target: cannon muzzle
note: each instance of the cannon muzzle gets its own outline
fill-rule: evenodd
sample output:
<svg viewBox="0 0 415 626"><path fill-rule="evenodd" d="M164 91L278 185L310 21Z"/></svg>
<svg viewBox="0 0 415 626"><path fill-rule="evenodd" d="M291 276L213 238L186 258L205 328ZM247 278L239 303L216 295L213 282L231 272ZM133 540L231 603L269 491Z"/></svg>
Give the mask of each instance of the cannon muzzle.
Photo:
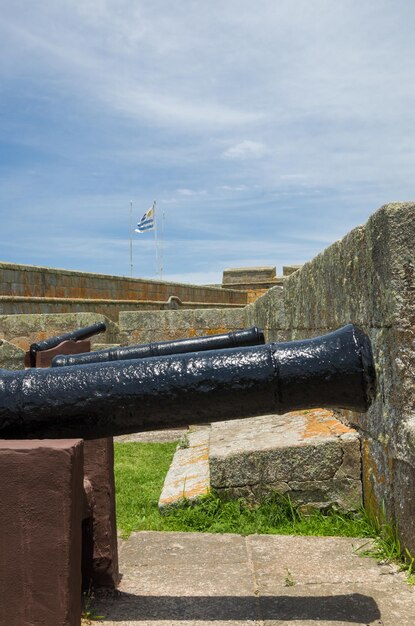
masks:
<svg viewBox="0 0 415 626"><path fill-rule="evenodd" d="M118 347L73 355L56 355L52 361L52 367L123 360L128 360L192 352L223 349L233 347L260 345L265 343L264 332L256 327L222 334L162 342L153 342L145 344Z"/></svg>
<svg viewBox="0 0 415 626"><path fill-rule="evenodd" d="M88 439L209 422L274 413L280 414L299 409L323 407L332 408L338 407L363 412L367 410L375 394L375 373L370 343L366 335L352 324L330 334L312 339L204 352L198 352L134 360L20 371L0 371L0 438L10 439L71 437Z"/></svg>

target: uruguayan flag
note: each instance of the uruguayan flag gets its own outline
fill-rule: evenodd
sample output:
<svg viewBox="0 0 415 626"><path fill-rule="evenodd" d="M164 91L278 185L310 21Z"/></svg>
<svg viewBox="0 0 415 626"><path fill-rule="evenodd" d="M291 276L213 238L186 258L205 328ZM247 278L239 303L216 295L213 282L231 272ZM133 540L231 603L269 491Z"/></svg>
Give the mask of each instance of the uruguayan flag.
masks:
<svg viewBox="0 0 415 626"><path fill-rule="evenodd" d="M141 219L137 224L137 228L135 230L136 233L141 233L150 230L154 229L154 205L149 209L148 209Z"/></svg>

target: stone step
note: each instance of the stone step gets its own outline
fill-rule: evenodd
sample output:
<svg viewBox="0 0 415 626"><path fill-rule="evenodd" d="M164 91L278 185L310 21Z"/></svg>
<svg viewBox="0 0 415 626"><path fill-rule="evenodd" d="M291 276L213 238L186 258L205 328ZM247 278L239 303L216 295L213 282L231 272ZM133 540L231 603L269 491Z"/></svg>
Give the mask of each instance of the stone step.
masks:
<svg viewBox="0 0 415 626"><path fill-rule="evenodd" d="M179 504L184 499L194 502L202 496L208 494L210 490L209 477L209 466L208 457L210 428L208 424L206 427L191 427L178 445L164 483L158 506L161 511Z"/></svg>
<svg viewBox="0 0 415 626"><path fill-rule="evenodd" d="M362 501L360 440L357 432L337 420L332 411L318 409L292 412L284 415L271 415L212 424L210 438L209 464L211 488L224 499L245 498L253 502L257 502L276 492L289 496L291 500L304 509L313 508L324 508L331 505L346 511L358 509Z"/></svg>
<svg viewBox="0 0 415 626"><path fill-rule="evenodd" d="M360 439L357 432L340 422L330 410L317 409L293 412L283 415L268 415L254 418L215 423L189 432L187 446L178 446L165 481L159 504L160 509L176 505L184 498L194 501L211 490L222 499L244 498L256 504L275 492L286 495L305 512L311 509L333 506L345 511L356 510L362 503Z"/></svg>

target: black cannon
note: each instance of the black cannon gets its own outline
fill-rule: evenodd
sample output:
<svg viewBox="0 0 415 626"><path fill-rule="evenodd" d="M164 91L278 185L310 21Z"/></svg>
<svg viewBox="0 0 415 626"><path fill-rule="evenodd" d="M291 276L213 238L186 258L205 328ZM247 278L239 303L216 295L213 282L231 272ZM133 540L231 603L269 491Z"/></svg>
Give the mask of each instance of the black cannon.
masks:
<svg viewBox="0 0 415 626"><path fill-rule="evenodd" d="M87 339L106 330L106 325L103 321L89 326L85 327L60 335L51 337L45 340L31 344L29 349L30 361L30 366L35 368L36 362L36 352L45 351L54 348L64 341L78 341Z"/></svg>
<svg viewBox="0 0 415 626"><path fill-rule="evenodd" d="M265 344L264 332L256 327L222 334L161 342L153 342L145 344L118 347L73 355L56 355L52 361L52 367L111 361L128 360L192 352L223 349L233 347L251 346Z"/></svg>
<svg viewBox="0 0 415 626"><path fill-rule="evenodd" d="M324 336L306 340L148 358L143 359L20 371L0 370L0 439L53 438L72 437L90 439L136 432L273 413L281 414L294 410L308 408L343 408L363 412L367 410L375 394L375 373L370 343L366 335L352 324Z"/></svg>

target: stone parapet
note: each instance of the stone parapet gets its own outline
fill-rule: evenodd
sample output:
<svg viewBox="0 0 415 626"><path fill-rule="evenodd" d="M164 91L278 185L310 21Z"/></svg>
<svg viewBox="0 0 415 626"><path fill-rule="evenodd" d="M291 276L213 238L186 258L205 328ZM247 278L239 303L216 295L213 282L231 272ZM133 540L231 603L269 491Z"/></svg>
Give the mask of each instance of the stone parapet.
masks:
<svg viewBox="0 0 415 626"><path fill-rule="evenodd" d="M96 313L83 313L49 314L0 315L0 339L10 342L25 351L33 343L80 328L86 327L98 322L106 322L106 332L93 336L90 340L93 347L97 343L126 343L126 337L120 333L118 326L111 320L104 316Z"/></svg>
<svg viewBox="0 0 415 626"><path fill-rule="evenodd" d="M265 266L263 267L252 267L230 268L223 270L223 276L222 285L246 284L257 283L266 283L274 281L276 277L276 266Z"/></svg>
<svg viewBox="0 0 415 626"><path fill-rule="evenodd" d="M363 451L363 478L365 505L379 517L386 511L386 516L397 523L402 541L415 555L415 381L415 257L414 253L415 229L415 203L392 203L384 206L371 216L366 224L356 228L285 279L284 288L275 287L245 309L247 323L263 327L269 340L291 340L320 335L352 322L364 329L371 338L378 377L378 394L375 402L365 415L347 414L343 416L358 429L362 439Z"/></svg>
<svg viewBox="0 0 415 626"><path fill-rule="evenodd" d="M128 339L128 343L147 343L153 341L164 341L182 338L218 334L241 329L245 327L245 314L244 309L201 309L197 310L157 311L120 312L119 323L120 330Z"/></svg>
<svg viewBox="0 0 415 626"><path fill-rule="evenodd" d="M302 264L298 264L294 265L291 265L283 266L283 277L286 277L299 270L302 266Z"/></svg>
<svg viewBox="0 0 415 626"><path fill-rule="evenodd" d="M192 302L242 304L246 304L246 296L242 293L227 289L155 280L125 277L66 270L61 269L4 263L0 263L0 296L4 296L36 298L57 298L81 300L98 300L135 301L140 300L144 301L165 302L172 295L178 297L184 302Z"/></svg>
<svg viewBox="0 0 415 626"><path fill-rule="evenodd" d="M183 301L175 296L171 296L165 301L139 300L111 300L87 298L59 298L15 296L0 296L0 313L6 315L25 314L82 313L89 312L104 315L116 322L121 311L177 309L182 308L188 309L203 308L242 308L245 304L238 304L222 302L203 302ZM249 295L246 293L246 302L250 301Z"/></svg>

